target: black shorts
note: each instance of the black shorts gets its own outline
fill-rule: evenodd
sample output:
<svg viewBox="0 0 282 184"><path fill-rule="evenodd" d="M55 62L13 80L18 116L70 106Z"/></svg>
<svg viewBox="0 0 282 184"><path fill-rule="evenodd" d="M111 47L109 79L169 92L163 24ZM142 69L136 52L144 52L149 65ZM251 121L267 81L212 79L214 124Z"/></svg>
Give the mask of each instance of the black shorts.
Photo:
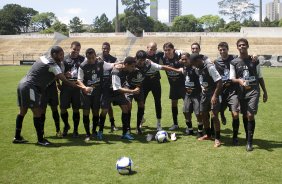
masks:
<svg viewBox="0 0 282 184"><path fill-rule="evenodd" d="M70 108L71 105L73 109L79 109L81 105L80 98L80 90L79 88L75 88L65 85L63 85L60 94L60 108L62 109L66 109Z"/></svg>
<svg viewBox="0 0 282 184"><path fill-rule="evenodd" d="M218 97L217 101L218 102L214 105L211 104L211 100L213 93L204 93L203 95L203 92L201 96L200 107L200 112L210 112L211 110L216 111L217 111L219 112L220 108L221 100L220 98L222 97Z"/></svg>
<svg viewBox="0 0 282 184"><path fill-rule="evenodd" d="M222 97L221 108L223 109L227 109L225 108L229 107L229 111L235 112L239 112L240 110L240 105L239 101L238 96L237 94L223 94Z"/></svg>
<svg viewBox="0 0 282 184"><path fill-rule="evenodd" d="M102 96L101 99L101 108L104 109L109 109L112 102L115 105L127 105L128 103L127 99L126 99L124 94L115 93L114 94L112 90L103 90Z"/></svg>
<svg viewBox="0 0 282 184"><path fill-rule="evenodd" d="M170 88L169 99L173 100L184 99L185 95L185 88L184 83L177 83L175 84L170 84Z"/></svg>
<svg viewBox="0 0 282 184"><path fill-rule="evenodd" d="M51 85L47 87L44 94L42 98L42 108L47 108L47 105L54 107L54 106L58 106L59 104L58 96L58 92L57 88L56 83L52 83Z"/></svg>
<svg viewBox="0 0 282 184"><path fill-rule="evenodd" d="M258 92L256 92L252 94L245 98L241 98L240 100L240 104L241 112L242 114L246 114L248 112L252 114L256 114L258 110L259 99L260 93Z"/></svg>
<svg viewBox="0 0 282 184"><path fill-rule="evenodd" d="M81 103L81 108L85 110L95 109L99 109L100 108L101 94L101 90L95 89L94 90L91 95L85 94L81 91L80 95Z"/></svg>
<svg viewBox="0 0 282 184"><path fill-rule="evenodd" d="M24 82L25 83L19 83L18 88L17 87L18 106L26 108L42 107L42 94L39 88L32 85Z"/></svg>
<svg viewBox="0 0 282 184"><path fill-rule="evenodd" d="M192 96L192 97L187 94L185 96L183 107L183 112L186 113L190 113L194 112L196 116L197 115L200 113L200 103L201 97L200 95L194 96Z"/></svg>

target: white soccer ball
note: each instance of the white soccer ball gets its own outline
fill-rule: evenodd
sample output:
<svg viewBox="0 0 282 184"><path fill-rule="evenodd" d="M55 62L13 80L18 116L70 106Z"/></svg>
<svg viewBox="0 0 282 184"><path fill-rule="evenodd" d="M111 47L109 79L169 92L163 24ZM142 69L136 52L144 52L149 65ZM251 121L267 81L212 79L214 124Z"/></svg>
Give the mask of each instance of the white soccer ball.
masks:
<svg viewBox="0 0 282 184"><path fill-rule="evenodd" d="M166 131L162 130L160 132L159 130L155 136L155 138L158 142L159 143L163 143L168 141L169 140L168 133Z"/></svg>
<svg viewBox="0 0 282 184"><path fill-rule="evenodd" d="M116 168L119 173L120 174L126 175L124 174L130 174L132 170L133 165L133 161L128 157L122 157L118 159L116 163Z"/></svg>

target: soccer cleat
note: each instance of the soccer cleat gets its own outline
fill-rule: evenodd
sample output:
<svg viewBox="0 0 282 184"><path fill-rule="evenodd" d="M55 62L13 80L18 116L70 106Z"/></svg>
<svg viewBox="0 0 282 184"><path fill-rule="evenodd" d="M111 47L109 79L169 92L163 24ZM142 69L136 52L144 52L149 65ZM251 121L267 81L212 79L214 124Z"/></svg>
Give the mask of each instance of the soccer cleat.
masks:
<svg viewBox="0 0 282 184"><path fill-rule="evenodd" d="M123 139L130 140L134 140L134 137L132 136L128 133L124 134L121 138Z"/></svg>
<svg viewBox="0 0 282 184"><path fill-rule="evenodd" d="M176 141L177 140L176 133L171 133L170 139L173 141Z"/></svg>
<svg viewBox="0 0 282 184"><path fill-rule="evenodd" d="M253 148L252 143L247 143L246 148L247 153L248 152L253 151Z"/></svg>
<svg viewBox="0 0 282 184"><path fill-rule="evenodd" d="M90 135L86 135L85 139L83 140L87 142L90 141Z"/></svg>
<svg viewBox="0 0 282 184"><path fill-rule="evenodd" d="M14 138L12 142L15 144L21 144L26 143L29 141L25 140L21 135L19 138Z"/></svg>
<svg viewBox="0 0 282 184"><path fill-rule="evenodd" d="M57 131L59 132L56 132L56 137L58 138L62 138L63 137L61 131Z"/></svg>
<svg viewBox="0 0 282 184"><path fill-rule="evenodd" d="M216 148L221 146L221 144L220 140L216 139L215 138L214 147Z"/></svg>
<svg viewBox="0 0 282 184"><path fill-rule="evenodd" d="M210 136L206 135L203 136L198 138L199 141L207 140L211 140L212 138Z"/></svg>
<svg viewBox="0 0 282 184"><path fill-rule="evenodd" d="M136 134L141 135L144 133L142 131L141 128L137 128L136 130Z"/></svg>
<svg viewBox="0 0 282 184"><path fill-rule="evenodd" d="M70 129L70 125L68 124L64 127L62 135L63 137L67 136L68 130Z"/></svg>
<svg viewBox="0 0 282 184"><path fill-rule="evenodd" d="M45 138L41 141L38 141L37 144L41 146L47 146L51 144L51 142L50 142L46 139Z"/></svg>
<svg viewBox="0 0 282 184"><path fill-rule="evenodd" d="M174 124L175 125L173 125L168 129L172 131L173 130L175 130L179 128L179 126Z"/></svg>
<svg viewBox="0 0 282 184"><path fill-rule="evenodd" d="M111 126L111 132L117 131L119 129L117 127L113 126Z"/></svg>
<svg viewBox="0 0 282 184"><path fill-rule="evenodd" d="M233 146L238 146L239 144L238 138L233 138Z"/></svg>
<svg viewBox="0 0 282 184"><path fill-rule="evenodd" d="M140 128L141 128L146 121L147 120L143 117L141 121Z"/></svg>
<svg viewBox="0 0 282 184"><path fill-rule="evenodd" d="M74 132L73 133L72 137L74 138L78 138L79 136L78 132L76 131Z"/></svg>
<svg viewBox="0 0 282 184"><path fill-rule="evenodd" d="M97 136L98 141L99 140L103 140L103 132L102 131L98 131Z"/></svg>
<svg viewBox="0 0 282 184"><path fill-rule="evenodd" d="M188 126L185 131L186 135L194 135L194 131L193 130L189 130Z"/></svg>
<svg viewBox="0 0 282 184"><path fill-rule="evenodd" d="M92 134L92 138L96 138L97 136L97 131L93 131Z"/></svg>
<svg viewBox="0 0 282 184"><path fill-rule="evenodd" d="M157 123L156 128L157 126L157 131L161 131L162 130L161 123Z"/></svg>
<svg viewBox="0 0 282 184"><path fill-rule="evenodd" d="M151 134L147 134L146 139L148 142L152 140L153 139L153 135Z"/></svg>

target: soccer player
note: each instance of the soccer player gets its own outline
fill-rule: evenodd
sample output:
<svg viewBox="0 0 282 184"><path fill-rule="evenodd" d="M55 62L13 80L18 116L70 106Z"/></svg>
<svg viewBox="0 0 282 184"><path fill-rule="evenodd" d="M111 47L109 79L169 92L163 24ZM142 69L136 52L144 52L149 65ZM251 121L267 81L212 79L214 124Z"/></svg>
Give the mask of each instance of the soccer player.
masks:
<svg viewBox="0 0 282 184"><path fill-rule="evenodd" d="M111 55L110 52L111 48L109 43L108 42L104 42L102 45L102 59L106 62L111 63L115 63L117 62L117 58ZM112 90L110 89L111 83L111 71L105 71L103 75L103 89L102 93L108 93L108 90ZM111 125L111 131L117 131L118 129L115 125L115 121L113 113L112 105L110 105L108 111L110 121Z"/></svg>
<svg viewBox="0 0 282 184"><path fill-rule="evenodd" d="M34 126L36 130L39 145L46 146L50 144L48 140L43 138L43 124L41 116L42 112L42 108L41 103L43 102L42 95L44 98L44 92L49 84L51 84L56 78L61 80L67 84L74 87L81 88L84 92L88 92L90 89L79 86L70 82L66 79L59 66L60 66L64 56L64 52L62 48L58 46L53 46L50 53L50 57L42 56L38 61L33 64L31 68L27 74L20 82L17 89L18 97L19 113L16 119L16 126L15 137L12 143L23 143L27 141L21 136L22 123L25 116L29 107L33 113L33 118Z"/></svg>
<svg viewBox="0 0 282 184"><path fill-rule="evenodd" d="M79 95L80 97L80 90L67 85L63 82L61 86L60 87L60 101L61 117L64 123L63 136L66 136L70 127L68 120L69 115L67 110L71 105L73 112L72 118L73 120L73 137L78 137L78 128L80 119L80 115L79 111L80 105L81 105ZM76 41L75 41L71 43L70 49L70 53L64 57L63 67L63 71L65 75L68 80L74 83L77 81L78 71L79 66L83 62L85 58L79 54L80 52L81 46L80 42Z"/></svg>
<svg viewBox="0 0 282 184"><path fill-rule="evenodd" d="M243 115L243 121L246 133L247 143L246 147L246 151L253 151L253 137L255 129L255 116L257 112L258 108L259 99L260 93L260 86L263 91L263 102L266 102L268 98L267 92L262 74L260 68L259 62L252 62L252 58L248 54L249 43L246 39L242 38L237 41L236 45L239 52L239 57L231 61L230 68L230 77L231 81L240 85L239 96L241 112Z"/></svg>
<svg viewBox="0 0 282 184"><path fill-rule="evenodd" d="M170 92L169 97L171 100L171 108L173 120L173 125L168 129L171 130L179 129L177 115L178 117L178 100L180 99L184 99L185 95L184 76L183 74L175 72L176 71L166 71L166 72L170 86ZM171 42L168 42L163 45L164 55L162 58L163 65L167 65L176 68L180 68L184 66L179 62L179 61L181 54L177 54L175 51L174 46Z"/></svg>
<svg viewBox="0 0 282 184"><path fill-rule="evenodd" d="M126 57L123 63L115 66L112 71L112 80L113 92L113 96L119 103L122 110L122 122L123 132L122 139L133 140L134 138L130 133L130 116L128 107L128 103L124 95L125 94L139 94L140 92L140 87L137 86L133 89L129 89L123 86L125 82L128 75L136 70L136 61L134 57Z"/></svg>
<svg viewBox="0 0 282 184"><path fill-rule="evenodd" d="M152 92L153 98L154 96L155 109L157 121L156 126L158 131L162 130L161 123L162 114L161 97L161 92L162 92L161 88L161 84L160 80L161 78L160 74L158 70L152 70L150 71L145 73L145 78L143 82L143 88L145 100L144 103L146 103L147 95L148 97L149 92ZM163 57L164 53L162 52L157 52L157 44L154 42L152 42L147 45L147 59L148 59L157 64L161 64L159 62L162 57Z"/></svg>
<svg viewBox="0 0 282 184"><path fill-rule="evenodd" d="M194 112L198 122L198 127L197 136L198 138L203 136L203 125L202 120L200 114L200 108L201 90L201 86L199 80L199 76L196 70L192 66L190 60L190 55L191 54L183 52L181 56L180 62L182 62L184 66L184 70L183 72L185 79L185 85L186 93L184 101L183 110L184 115L186 120L186 124L187 126L186 131L185 131L187 135L194 135L194 133L192 125L192 113Z"/></svg>
<svg viewBox="0 0 282 184"><path fill-rule="evenodd" d="M238 84L234 83L229 79L230 77L230 62L236 57L228 54L229 47L227 43L225 42L220 42L218 45L218 50L220 54L220 58L216 59L214 63L217 70L221 76L223 84L222 92L221 94L222 100L221 105L221 109L220 111L223 115L225 110L228 106L232 116L233 138L233 145L236 146L238 145L238 141L239 119L239 102L237 92L238 88Z"/></svg>
<svg viewBox="0 0 282 184"><path fill-rule="evenodd" d="M206 60L204 60L204 56L196 53L192 53L190 57L191 63L194 66L198 69L199 75L199 79L202 89L200 108L200 110L202 117L206 134L198 139L199 140L209 140L211 139L211 135L209 118L209 114L210 110L212 113L212 117L214 124L215 134L215 138L214 147L218 147L221 145L220 138L220 123L218 117L218 113L220 109L219 94L220 96L222 86L222 82L220 74L218 72L215 67L213 63L209 62Z"/></svg>
<svg viewBox="0 0 282 184"><path fill-rule="evenodd" d="M89 47L86 51L86 60L79 66L78 75L78 84L84 87L89 87L93 90L89 93L81 93L81 100L83 111L83 121L86 133L85 141L90 141L90 120L89 118L90 110L92 110L93 119L92 120L93 124L92 131L92 137L97 136L98 140L102 140L103 136L103 128L104 128L101 124L101 122L103 126L105 120L104 116L102 120L100 115L100 128L97 134L96 130L99 120L99 114L100 104L102 85L103 75L104 71L110 70L113 68L113 64L105 62L100 58L97 57L94 49Z"/></svg>

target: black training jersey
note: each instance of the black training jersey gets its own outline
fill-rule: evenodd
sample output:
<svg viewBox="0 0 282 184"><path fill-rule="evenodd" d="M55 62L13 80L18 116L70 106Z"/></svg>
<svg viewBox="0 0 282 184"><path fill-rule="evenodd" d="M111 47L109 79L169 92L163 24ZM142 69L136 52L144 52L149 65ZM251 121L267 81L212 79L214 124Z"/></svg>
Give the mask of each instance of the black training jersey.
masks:
<svg viewBox="0 0 282 184"><path fill-rule="evenodd" d="M26 82L30 84L40 88L43 92L55 79L55 76L61 73L62 73L61 68L56 64L58 63L54 62L52 58L47 58L44 56L43 56L33 64L31 68L27 74L21 81L22 82Z"/></svg>
<svg viewBox="0 0 282 184"><path fill-rule="evenodd" d="M184 75L181 73L180 73L173 71L166 71L166 72L170 85L183 83L184 85ZM170 66L174 68L180 68L184 66L179 62L179 60L181 56L177 54L175 54L174 57L175 58L169 59L165 57L162 58L163 64L166 65Z"/></svg>
<svg viewBox="0 0 282 184"><path fill-rule="evenodd" d="M230 67L232 67L232 70L236 70L235 71L236 78L240 78L246 81L246 86L244 87L241 86L240 89L241 92L246 92L247 94L247 95L259 90L259 85L258 78L260 78L260 73L258 73L259 63L260 62L253 62L251 57L250 57L246 59L242 59L238 57L231 61ZM231 78L233 77L231 76L230 76Z"/></svg>
<svg viewBox="0 0 282 184"><path fill-rule="evenodd" d="M202 92L205 93L213 93L216 88L216 82L219 80L221 80L221 76L220 75L216 69L213 63L210 62L205 60L203 66L198 69L199 75L199 80L202 88Z"/></svg>
<svg viewBox="0 0 282 184"><path fill-rule="evenodd" d="M142 85L143 79L144 81L145 75L138 69L135 70L135 71L128 73L127 77L126 75L126 80L125 85L131 89L134 89L136 87L141 87Z"/></svg>
<svg viewBox="0 0 282 184"><path fill-rule="evenodd" d="M75 58L71 58L70 54L64 57L63 65L64 67L63 71L64 73L69 72L71 73L71 77L67 79L72 80L77 80L78 71L80 64L86 59L83 56L79 55Z"/></svg>
<svg viewBox="0 0 282 184"><path fill-rule="evenodd" d="M103 76L103 89L109 89L111 86L111 70L105 70ZM108 54L110 55L106 55L104 56L103 54L102 58L105 62L110 63L115 63L117 60L117 58L112 56L113 55Z"/></svg>
<svg viewBox="0 0 282 184"><path fill-rule="evenodd" d="M145 80L152 80L154 79L159 80L161 79L160 72L158 71L151 70L153 71L148 71L145 75ZM148 59L157 64L159 64L160 59L163 58L164 54L163 52L157 52L156 54L152 56L148 55L147 54L147 59Z"/></svg>
<svg viewBox="0 0 282 184"><path fill-rule="evenodd" d="M121 87L125 84L126 80L126 77L128 74L129 73L121 69L119 69L114 67L112 70L111 74L112 76L112 85L114 93L120 93L116 91L121 88L123 88Z"/></svg>
<svg viewBox="0 0 282 184"><path fill-rule="evenodd" d="M237 84L233 83L232 82L230 78L230 64L232 60L238 56L231 55L228 55L228 58L223 60L220 56L218 59L216 59L214 63L217 70L221 76L223 84L222 93L226 94L229 93L235 93L238 86Z"/></svg>
<svg viewBox="0 0 282 184"><path fill-rule="evenodd" d="M201 87L199 79L199 74L198 76L197 70L189 66L188 67L184 67L184 71L183 71L185 79L185 83L186 93L187 94L190 96L195 96L200 95L201 91Z"/></svg>

